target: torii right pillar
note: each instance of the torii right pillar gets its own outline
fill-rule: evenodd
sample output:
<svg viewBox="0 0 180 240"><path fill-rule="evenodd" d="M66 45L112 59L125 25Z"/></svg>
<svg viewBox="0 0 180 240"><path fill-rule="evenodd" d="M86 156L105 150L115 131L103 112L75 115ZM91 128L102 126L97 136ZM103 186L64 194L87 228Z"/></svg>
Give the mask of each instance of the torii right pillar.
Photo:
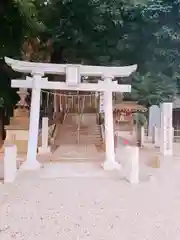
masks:
<svg viewBox="0 0 180 240"><path fill-rule="evenodd" d="M114 140L114 133L113 114L113 108L112 95L112 91L110 90L108 90L108 84L112 84L112 77L104 77L104 81L105 81L107 85L107 89L104 93L104 108L105 120L104 118L105 124L105 138L106 154L105 163L104 161L103 167L105 170L109 170L120 169L121 167L121 165L117 162L115 160Z"/></svg>

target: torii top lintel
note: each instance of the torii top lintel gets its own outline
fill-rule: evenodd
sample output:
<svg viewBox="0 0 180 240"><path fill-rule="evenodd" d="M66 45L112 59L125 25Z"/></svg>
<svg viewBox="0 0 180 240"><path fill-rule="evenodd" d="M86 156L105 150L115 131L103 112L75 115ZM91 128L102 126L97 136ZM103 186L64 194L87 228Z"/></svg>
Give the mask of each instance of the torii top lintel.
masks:
<svg viewBox="0 0 180 240"><path fill-rule="evenodd" d="M124 66L120 67L95 66L86 65L68 64L57 64L47 63L29 62L11 59L12 58L5 57L5 60L6 64L10 66L14 71L26 73L34 73L39 72L43 74L64 74L66 73L66 69L68 66L77 67L81 76L98 76L103 77L101 76L120 77L127 77L137 70L137 65Z"/></svg>

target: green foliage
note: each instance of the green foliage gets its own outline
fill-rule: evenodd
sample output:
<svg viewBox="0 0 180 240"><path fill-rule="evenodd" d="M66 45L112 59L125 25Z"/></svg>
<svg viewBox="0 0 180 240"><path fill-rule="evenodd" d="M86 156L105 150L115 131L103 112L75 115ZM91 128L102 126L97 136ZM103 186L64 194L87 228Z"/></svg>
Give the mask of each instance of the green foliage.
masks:
<svg viewBox="0 0 180 240"><path fill-rule="evenodd" d="M21 17L22 17L25 22L25 27L26 34L30 35L31 38L33 36L31 35L37 34L35 35L36 37L38 33L44 30L45 28L45 27L41 20L37 17L39 17L39 10L41 6L43 1L39 0L13 0L15 5L18 9Z"/></svg>
<svg viewBox="0 0 180 240"><path fill-rule="evenodd" d="M0 58L4 57L7 54L11 56L16 55L14 56L18 55L21 45L22 38L23 34L23 30L21 27L23 23L21 16L20 16L18 8L16 7L12 1L8 0L3 0L1 1L0 2L0 13L1 33L2 33L0 39Z"/></svg>
<svg viewBox="0 0 180 240"><path fill-rule="evenodd" d="M98 0L87 0L67 1L57 0L51 2L48 6L44 8L44 17L49 35L52 36L53 44L55 51L61 50L63 57L63 61L68 62L81 62L95 64L118 64L122 61L123 57L120 58L121 48L121 39L123 39L124 35L121 30L124 24L124 14L128 15L134 5L129 1L116 0L112 1L104 0L106 1ZM60 56L59 57L59 61L61 61Z"/></svg>
<svg viewBox="0 0 180 240"><path fill-rule="evenodd" d="M4 100L1 96L0 98L0 107L1 109L4 105Z"/></svg>
<svg viewBox="0 0 180 240"><path fill-rule="evenodd" d="M177 91L176 84L180 82L179 64L180 60L180 30L179 26L180 18L180 0L115 0L111 1L107 0L46 0L1 0L0 5L0 12L1 32L4 33L0 39L0 57L9 56L17 58L21 57L21 50L24 39L29 38L38 37L42 40L51 40L53 51L51 57L51 62L58 63L78 63L106 65L125 65L137 63L139 67L138 72L132 79L132 99L136 100L141 104L148 106L154 104L158 104L163 101L172 101Z"/></svg>
<svg viewBox="0 0 180 240"><path fill-rule="evenodd" d="M173 0L169 1L165 0L160 0L156 1L154 0L150 0L143 10L142 13L144 20L148 24L149 28L148 31L152 32L152 36L148 42L147 47L151 49L152 54L152 61L148 65L148 66L152 65L151 70L155 69L155 71L166 73L168 75L172 75L172 72L176 71L179 65L180 57L180 45L179 47L180 32L178 24L180 17L179 11L180 9L180 2L177 0Z"/></svg>
<svg viewBox="0 0 180 240"><path fill-rule="evenodd" d="M5 56L11 56L15 57L20 58L21 54L21 49L24 39L29 36L37 35L40 31L44 30L44 26L38 19L38 13L34 3L38 4L37 1L31 0L0 0L0 20L1 32L0 43L0 58L3 58Z"/></svg>
<svg viewBox="0 0 180 240"><path fill-rule="evenodd" d="M37 7L40 6L40 1L30 0L0 0L0 24L1 28L0 47L0 97L4 101L4 105L9 106L16 103L17 99L16 89L11 89L10 84L10 79L15 76L10 69L5 65L3 57L7 56L15 58L21 58L22 52L22 46L26 38L35 36L45 29L42 23L38 19L38 14ZM0 107L2 103L0 100Z"/></svg>
<svg viewBox="0 0 180 240"><path fill-rule="evenodd" d="M164 102L173 101L174 98L176 94L176 82L171 80L167 75L163 75L162 73L157 74L159 75L154 75L150 73L148 73L144 75L137 73L134 77L134 79L132 83L132 97L134 100L138 100L139 103L147 107L158 104L157 105L161 102Z"/></svg>
<svg viewBox="0 0 180 240"><path fill-rule="evenodd" d="M142 126L146 126L147 124L147 120L146 116L142 113L134 113L133 116L134 125L135 123L138 129L139 128Z"/></svg>
<svg viewBox="0 0 180 240"><path fill-rule="evenodd" d="M158 104L163 101L172 101L176 93L177 74L180 60L179 44L177 40L179 35L175 20L179 13L173 10L179 8L178 1L168 1L164 0L160 1L154 0L144 1L142 5L138 2L114 0L116 1L89 0L85 1L81 0L73 1L68 0L64 1L56 0L49 3L44 9L44 16L49 36L52 36L54 51L56 52L54 62L84 63L106 65L120 65L137 63L139 66L139 71L132 81L133 90L132 95L133 99L146 106L153 104Z"/></svg>
<svg viewBox="0 0 180 240"><path fill-rule="evenodd" d="M142 71L137 76L134 80L133 84L134 90L133 89L134 98L136 95L136 99L147 106L153 104L158 104L164 101L172 101L174 97L177 92L177 84L179 81L179 76L180 48L179 42L180 38L180 32L179 28L178 23L180 19L180 1L176 0L170 0L172 1L164 0L149 0L144 6L141 11L142 19L143 20L141 26L146 28L146 32L142 35L142 38L147 40L146 43L146 47L143 52L144 54L140 55L143 57L143 62L140 67ZM145 38L147 34L148 38Z"/></svg>

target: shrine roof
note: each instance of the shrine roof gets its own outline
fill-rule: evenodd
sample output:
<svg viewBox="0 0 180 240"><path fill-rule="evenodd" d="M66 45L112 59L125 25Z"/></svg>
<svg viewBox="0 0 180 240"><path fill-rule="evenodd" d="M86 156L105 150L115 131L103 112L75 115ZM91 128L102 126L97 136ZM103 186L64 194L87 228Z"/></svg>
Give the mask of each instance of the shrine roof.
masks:
<svg viewBox="0 0 180 240"><path fill-rule="evenodd" d="M113 106L114 111L126 111L124 112L128 111L133 112L137 111L144 112L148 110L144 107L145 106L140 105L136 102L130 101L126 101L124 102L118 103Z"/></svg>

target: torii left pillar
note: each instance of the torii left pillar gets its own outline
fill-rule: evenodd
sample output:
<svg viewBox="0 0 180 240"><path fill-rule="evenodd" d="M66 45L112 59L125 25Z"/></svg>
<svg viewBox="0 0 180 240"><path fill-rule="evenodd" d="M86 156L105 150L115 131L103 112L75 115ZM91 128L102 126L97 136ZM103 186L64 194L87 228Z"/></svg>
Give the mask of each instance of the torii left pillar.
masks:
<svg viewBox="0 0 180 240"><path fill-rule="evenodd" d="M40 168L42 166L41 165L37 160L37 154L38 140L39 128L40 108L40 100L41 84L43 73L41 72L34 72L32 78L33 82L31 100L30 119L29 132L28 145L27 158L25 162L22 165L20 169L23 170L35 170Z"/></svg>

